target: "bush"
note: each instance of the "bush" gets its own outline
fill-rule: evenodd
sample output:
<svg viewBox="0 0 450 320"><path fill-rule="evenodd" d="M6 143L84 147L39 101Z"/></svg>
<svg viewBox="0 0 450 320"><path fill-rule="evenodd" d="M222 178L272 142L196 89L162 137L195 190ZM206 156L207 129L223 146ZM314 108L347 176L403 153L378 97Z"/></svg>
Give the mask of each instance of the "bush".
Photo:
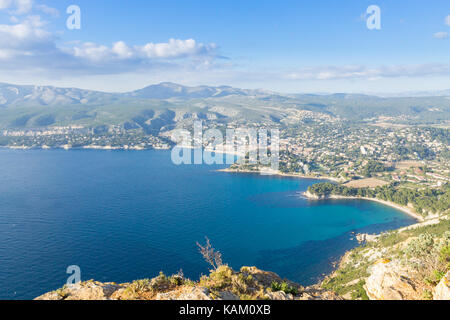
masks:
<svg viewBox="0 0 450 320"><path fill-rule="evenodd" d="M222 265L215 270L210 273L209 277L205 276L201 277L200 284L205 286L210 289L220 290L230 286L232 281L233 271L230 267Z"/></svg>
<svg viewBox="0 0 450 320"><path fill-rule="evenodd" d="M430 286L435 286L446 273L449 269L450 259L450 252L449 245L450 243L448 231L444 233L444 238L433 237L430 233L421 234L418 238L412 240L404 251L406 258L406 264L413 266L419 274L419 276L424 283Z"/></svg>
<svg viewBox="0 0 450 320"><path fill-rule="evenodd" d="M287 282L277 283L279 282L272 282L271 287L272 291L275 292L282 291L286 293L287 294L298 295L298 289L289 285Z"/></svg>
<svg viewBox="0 0 450 320"><path fill-rule="evenodd" d="M353 300L369 300L369 298L364 288L365 282L364 280L360 280L355 286L352 291L351 296Z"/></svg>
<svg viewBox="0 0 450 320"><path fill-rule="evenodd" d="M142 294L142 293L151 291L151 286L150 288L151 280L149 279L140 279L142 280L137 280L131 283L126 289L127 293L129 293L133 295L137 295Z"/></svg>

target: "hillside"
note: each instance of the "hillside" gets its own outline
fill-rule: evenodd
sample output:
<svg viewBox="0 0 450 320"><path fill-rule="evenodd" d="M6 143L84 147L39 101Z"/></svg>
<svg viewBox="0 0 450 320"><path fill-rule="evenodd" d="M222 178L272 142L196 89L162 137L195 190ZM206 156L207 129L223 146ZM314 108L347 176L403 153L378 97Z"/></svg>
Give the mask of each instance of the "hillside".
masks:
<svg viewBox="0 0 450 320"><path fill-rule="evenodd" d="M193 119L200 119L214 123L247 122L288 125L296 118L299 111L311 112L314 118L326 117L351 121L366 122L388 121L386 122L421 124L446 124L450 115L450 98L446 96L403 98L384 98L372 96L345 94L319 95L289 95L257 90L247 90L223 86L219 87L204 86L189 87L171 83L162 83L131 92L123 93L108 93L70 88L58 88L46 86L22 86L7 84L0 84L0 129L21 129L48 128L65 126L95 128L102 126L116 126L125 130L143 129L148 131L143 124L158 123L151 125L152 133L163 131Z"/></svg>
<svg viewBox="0 0 450 320"><path fill-rule="evenodd" d="M321 287L335 292L346 299L357 299L362 298L376 300L450 300L450 221L445 216L441 220L437 219L379 235L357 235L363 245L350 251L344 256L337 270L322 282Z"/></svg>

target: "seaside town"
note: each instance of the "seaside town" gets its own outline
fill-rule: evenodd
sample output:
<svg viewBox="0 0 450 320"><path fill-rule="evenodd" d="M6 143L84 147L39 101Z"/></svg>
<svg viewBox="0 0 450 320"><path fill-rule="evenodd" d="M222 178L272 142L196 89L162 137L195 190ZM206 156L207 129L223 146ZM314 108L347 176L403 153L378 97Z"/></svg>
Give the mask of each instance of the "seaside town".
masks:
<svg viewBox="0 0 450 320"><path fill-rule="evenodd" d="M223 124L213 120L203 122L203 130L218 129L225 133L227 129L241 128L245 125L256 130L270 128L275 128L280 131L279 148L279 173L311 177L327 177L346 184L351 187L376 187L398 182L406 187L439 188L450 181L450 136L449 129L432 126L413 126L377 123L352 123L317 114L309 113L308 118L302 117L294 124L288 121L283 125L271 123L259 123L241 120ZM164 130L151 134L139 129L128 130L119 125L87 128L81 126L53 127L34 129L5 129L0 131L0 146L22 149L35 148L77 148L141 150L152 149L169 149L176 144L171 139L172 130ZM244 163L232 165L231 169L240 170L259 171L265 168L261 165L251 165ZM211 141L192 141L197 144L202 143L204 148L213 149Z"/></svg>

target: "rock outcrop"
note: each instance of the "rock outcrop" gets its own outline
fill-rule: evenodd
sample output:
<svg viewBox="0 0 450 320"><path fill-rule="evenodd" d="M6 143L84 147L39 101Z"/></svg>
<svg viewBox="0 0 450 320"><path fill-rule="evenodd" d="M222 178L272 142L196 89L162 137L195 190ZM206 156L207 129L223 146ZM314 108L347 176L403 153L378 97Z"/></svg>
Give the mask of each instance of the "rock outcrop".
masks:
<svg viewBox="0 0 450 320"><path fill-rule="evenodd" d="M155 300L212 300L210 292L207 288L201 287L184 287L179 289L171 291L164 293L157 293Z"/></svg>
<svg viewBox="0 0 450 320"><path fill-rule="evenodd" d="M73 285L67 286L52 292L47 293L35 299L36 300L109 300L114 293L118 290L123 288L123 285L118 285L114 283L102 283L94 281L88 281Z"/></svg>
<svg viewBox="0 0 450 320"><path fill-rule="evenodd" d="M436 300L450 300L450 270L441 280L437 286L435 288L433 294L433 299Z"/></svg>
<svg viewBox="0 0 450 320"><path fill-rule="evenodd" d="M227 266L221 266L216 270L212 271L210 275L202 277L198 282L191 281L179 275L168 277L161 273L157 278L138 280L131 283L118 284L114 283L102 283L91 280L74 285L64 287L55 291L47 293L35 299L38 300L251 300L255 299L286 300L336 300L341 299L334 293L315 287L304 288L296 283L280 278L277 274L260 270L255 267L244 267L237 273Z"/></svg>
<svg viewBox="0 0 450 320"><path fill-rule="evenodd" d="M367 294L371 300L412 300L417 299L421 296L416 290L415 286L407 271L396 262L382 259L377 262L369 269L370 275L366 280L365 289Z"/></svg>

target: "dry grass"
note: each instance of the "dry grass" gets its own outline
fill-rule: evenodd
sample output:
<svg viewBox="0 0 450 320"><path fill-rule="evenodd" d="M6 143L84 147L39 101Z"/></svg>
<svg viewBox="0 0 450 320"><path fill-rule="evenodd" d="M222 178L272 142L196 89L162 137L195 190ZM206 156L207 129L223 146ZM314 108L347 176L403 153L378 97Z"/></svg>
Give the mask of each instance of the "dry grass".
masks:
<svg viewBox="0 0 450 320"><path fill-rule="evenodd" d="M368 178L366 179L354 180L349 182L345 184L346 187L359 188L374 188L384 186L389 184L388 182L374 178Z"/></svg>
<svg viewBox="0 0 450 320"><path fill-rule="evenodd" d="M407 125L401 124L392 123L382 122L377 122L370 125L383 128L403 128L407 127Z"/></svg>
<svg viewBox="0 0 450 320"><path fill-rule="evenodd" d="M424 165L420 162L414 161L400 161L402 162L398 162L395 167L397 168L395 169L403 169L416 168L421 167Z"/></svg>

